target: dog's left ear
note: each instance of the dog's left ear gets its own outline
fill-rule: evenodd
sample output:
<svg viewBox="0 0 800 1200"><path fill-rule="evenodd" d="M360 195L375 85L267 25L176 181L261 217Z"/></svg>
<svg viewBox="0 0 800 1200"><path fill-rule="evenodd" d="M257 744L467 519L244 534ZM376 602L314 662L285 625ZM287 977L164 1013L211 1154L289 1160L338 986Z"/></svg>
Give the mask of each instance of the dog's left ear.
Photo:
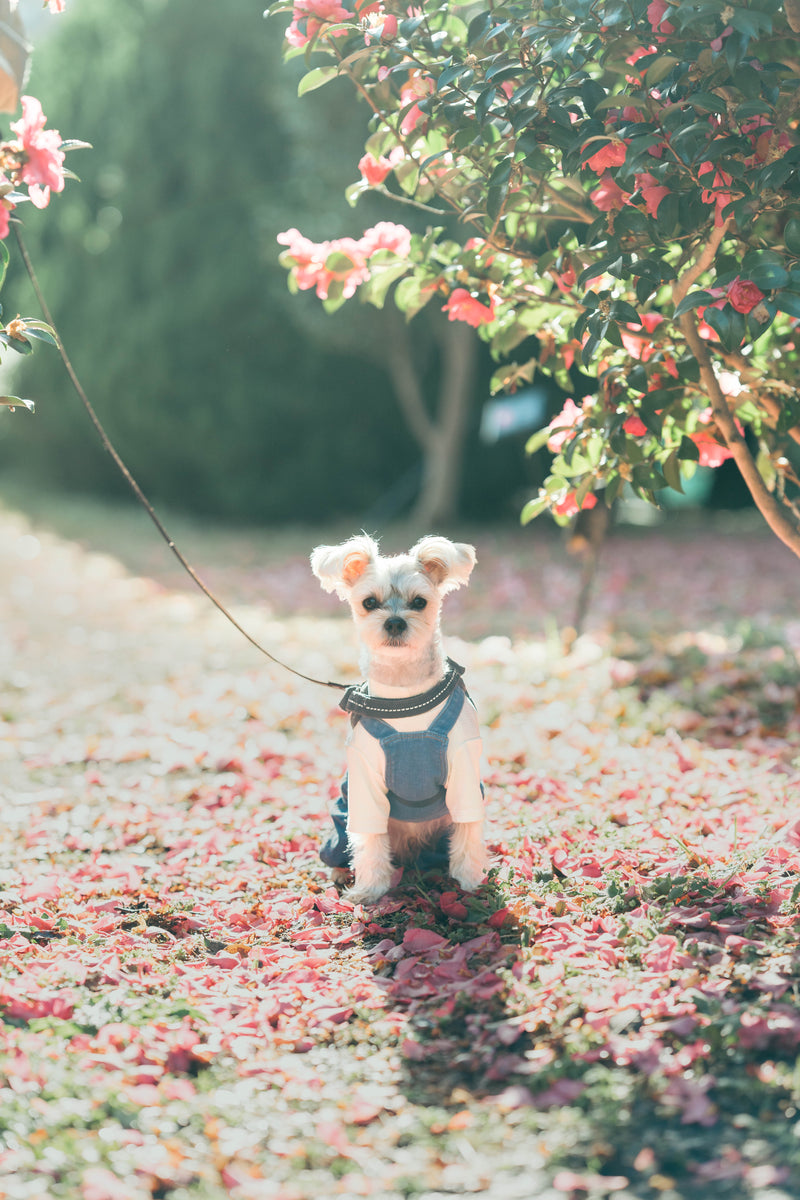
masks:
<svg viewBox="0 0 800 1200"><path fill-rule="evenodd" d="M465 543L454 543L445 537L431 535L423 538L410 550L411 557L416 558L424 571L443 594L456 589L467 583L476 562L476 553L473 546Z"/></svg>

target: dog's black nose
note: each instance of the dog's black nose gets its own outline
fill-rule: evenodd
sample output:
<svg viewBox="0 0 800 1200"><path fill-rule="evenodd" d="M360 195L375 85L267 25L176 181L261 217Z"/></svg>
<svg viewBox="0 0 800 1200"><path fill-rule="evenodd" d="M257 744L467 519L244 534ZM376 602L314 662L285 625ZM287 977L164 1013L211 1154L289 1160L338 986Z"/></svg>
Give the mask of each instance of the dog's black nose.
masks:
<svg viewBox="0 0 800 1200"><path fill-rule="evenodd" d="M401 617L394 616L388 618L384 624L384 629L390 637L398 637L404 633L407 628L407 621Z"/></svg>

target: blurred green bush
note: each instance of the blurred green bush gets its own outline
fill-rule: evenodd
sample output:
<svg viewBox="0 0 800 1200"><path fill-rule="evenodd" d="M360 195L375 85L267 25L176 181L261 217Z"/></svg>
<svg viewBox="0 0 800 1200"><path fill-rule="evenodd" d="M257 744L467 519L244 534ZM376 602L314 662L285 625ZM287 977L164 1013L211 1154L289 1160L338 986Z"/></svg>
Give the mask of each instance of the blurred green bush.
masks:
<svg viewBox="0 0 800 1200"><path fill-rule="evenodd" d="M52 126L95 147L72 155L68 165L82 177L44 211L22 210L28 244L62 337L98 413L146 491L158 500L218 516L258 520L313 519L363 511L415 462L416 452L399 419L378 356L366 357L357 350L369 340L359 310L323 319L310 296L289 300L275 240L278 232L295 223L321 237L338 205L337 228L364 220L349 214L342 191L353 179L363 139L363 122L346 88L297 101L292 73L278 67L282 27L264 23L252 0L210 4L189 0L131 0L110 10L106 0L82 0L37 52L30 88L41 99ZM0 468L14 464L35 480L75 490L111 493L124 489L81 409L54 351L45 348L23 363L13 386L37 401L35 416L18 411L0 424ZM18 267L8 282L4 306L36 311ZM377 220L388 214L369 198Z"/></svg>

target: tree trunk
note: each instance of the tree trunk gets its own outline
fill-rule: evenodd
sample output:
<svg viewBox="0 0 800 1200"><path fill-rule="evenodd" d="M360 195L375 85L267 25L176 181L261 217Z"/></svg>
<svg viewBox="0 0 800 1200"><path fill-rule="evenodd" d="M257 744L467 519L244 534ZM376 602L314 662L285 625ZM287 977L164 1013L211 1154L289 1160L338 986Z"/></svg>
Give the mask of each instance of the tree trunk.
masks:
<svg viewBox="0 0 800 1200"><path fill-rule="evenodd" d="M458 514L460 492L463 475L463 458L477 362L477 341L473 330L463 323L453 322L443 327L441 335L441 375L437 411L428 440L423 446L423 475L421 489L413 515L416 522L430 528L453 520Z"/></svg>

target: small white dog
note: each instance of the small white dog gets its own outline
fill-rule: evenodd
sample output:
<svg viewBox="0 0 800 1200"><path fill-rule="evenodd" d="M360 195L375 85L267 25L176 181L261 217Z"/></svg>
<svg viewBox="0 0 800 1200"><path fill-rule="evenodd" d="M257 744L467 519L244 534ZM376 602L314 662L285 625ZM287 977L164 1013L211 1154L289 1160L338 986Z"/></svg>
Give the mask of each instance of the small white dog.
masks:
<svg viewBox="0 0 800 1200"><path fill-rule="evenodd" d="M407 554L383 558L375 541L364 534L337 546L318 546L311 555L312 570L326 590L349 602L362 645L361 664L367 683L348 688L340 705L351 714L352 731L347 745L347 775L333 812L334 830L321 849L321 857L340 881L351 865L356 879L347 896L355 902L374 902L387 891L393 874L393 860L449 867L450 874L467 891L478 887L489 864L483 836L483 792L480 780L481 741L476 711L460 680L464 669L443 656L439 614L443 595L467 583L476 560L474 547L436 536L423 537Z"/></svg>

